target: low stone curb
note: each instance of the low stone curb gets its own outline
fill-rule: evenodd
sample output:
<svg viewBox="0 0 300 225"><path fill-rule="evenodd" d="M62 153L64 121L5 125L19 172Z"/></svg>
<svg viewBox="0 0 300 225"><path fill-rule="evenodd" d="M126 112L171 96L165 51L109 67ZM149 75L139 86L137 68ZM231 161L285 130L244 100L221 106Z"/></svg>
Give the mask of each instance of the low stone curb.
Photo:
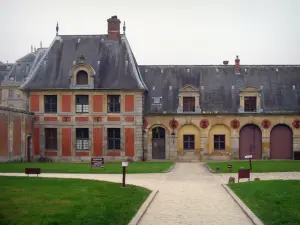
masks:
<svg viewBox="0 0 300 225"><path fill-rule="evenodd" d="M211 173L216 174L209 166L208 167L206 163L204 163L203 166L211 172Z"/></svg>
<svg viewBox="0 0 300 225"><path fill-rule="evenodd" d="M158 190L153 190L155 191L152 191L148 198L146 200L142 205L138 211L128 225L138 225L138 224L147 210L150 205L156 196L158 192Z"/></svg>
<svg viewBox="0 0 300 225"><path fill-rule="evenodd" d="M174 167L175 167L176 163L175 161L173 164L168 170L164 171L163 172L163 173L167 173L171 172Z"/></svg>
<svg viewBox="0 0 300 225"><path fill-rule="evenodd" d="M262 221L249 209L235 193L225 184L222 184L223 187L239 206L250 219L255 225L264 225Z"/></svg>

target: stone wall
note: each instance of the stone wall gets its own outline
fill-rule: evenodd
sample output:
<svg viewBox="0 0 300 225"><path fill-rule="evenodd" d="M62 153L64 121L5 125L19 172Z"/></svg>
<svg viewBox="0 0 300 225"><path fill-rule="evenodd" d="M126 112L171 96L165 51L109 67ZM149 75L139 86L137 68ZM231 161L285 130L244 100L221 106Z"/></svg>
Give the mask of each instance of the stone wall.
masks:
<svg viewBox="0 0 300 225"><path fill-rule="evenodd" d="M33 132L33 114L21 110L17 110L9 108L3 107L1 105L0 110L0 161L4 162L7 161L18 160L27 161L33 159L33 154L31 144L31 139Z"/></svg>

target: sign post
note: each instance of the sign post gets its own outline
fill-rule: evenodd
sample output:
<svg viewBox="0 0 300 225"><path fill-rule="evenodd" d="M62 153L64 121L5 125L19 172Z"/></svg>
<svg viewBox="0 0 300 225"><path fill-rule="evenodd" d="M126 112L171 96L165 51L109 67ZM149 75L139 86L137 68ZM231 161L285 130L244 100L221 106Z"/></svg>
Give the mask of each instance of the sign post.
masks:
<svg viewBox="0 0 300 225"><path fill-rule="evenodd" d="M252 155L247 155L246 154L245 159L249 159L250 169L251 171L252 169Z"/></svg>
<svg viewBox="0 0 300 225"><path fill-rule="evenodd" d="M232 165L230 164L228 164L227 167L229 170L229 172L232 172Z"/></svg>
<svg viewBox="0 0 300 225"><path fill-rule="evenodd" d="M104 168L104 158L100 157L95 157L91 158L91 168Z"/></svg>
<svg viewBox="0 0 300 225"><path fill-rule="evenodd" d="M122 186L125 187L126 172L126 167L128 166L128 162L122 162L122 167L123 171L122 175L123 173L122 182Z"/></svg>

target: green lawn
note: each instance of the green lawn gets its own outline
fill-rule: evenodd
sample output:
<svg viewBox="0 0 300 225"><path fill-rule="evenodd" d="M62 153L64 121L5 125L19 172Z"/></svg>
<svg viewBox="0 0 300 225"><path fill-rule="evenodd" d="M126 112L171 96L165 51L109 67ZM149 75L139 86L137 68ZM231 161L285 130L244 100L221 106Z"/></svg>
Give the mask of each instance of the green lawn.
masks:
<svg viewBox="0 0 300 225"><path fill-rule="evenodd" d="M11 225L96 225L100 224L111 225L127 225L151 192L147 189L130 185L125 188L121 188L121 184L88 180L73 179L40 178L32 177L0 177L0 224Z"/></svg>
<svg viewBox="0 0 300 225"><path fill-rule="evenodd" d="M107 173L118 174L122 173L122 169L121 162L108 162L104 164L104 168L91 168L91 165L88 163L67 163L45 162L41 163L37 162L30 163L0 163L0 172L5 172L24 173L24 168L29 167L37 167L41 168L41 173ZM160 173L168 170L173 164L173 162L131 162L127 168L127 173Z"/></svg>
<svg viewBox="0 0 300 225"><path fill-rule="evenodd" d="M300 161L294 160L277 160L279 161L272 160L269 160L265 161L252 161L252 172L283 172L300 171ZM223 173L229 173L229 169L227 167L228 163L232 165L232 171L233 173L237 173L239 168L243 167L246 168L250 168L249 163L249 161L232 161L230 162L215 162L207 163L207 166L213 170L214 172L216 171L216 167L220 167L220 172Z"/></svg>
<svg viewBox="0 0 300 225"><path fill-rule="evenodd" d="M245 182L232 184L228 185L240 198L261 220L265 225L300 225L300 191L300 180L296 181L297 180L278 180L276 181L265 181Z"/></svg>

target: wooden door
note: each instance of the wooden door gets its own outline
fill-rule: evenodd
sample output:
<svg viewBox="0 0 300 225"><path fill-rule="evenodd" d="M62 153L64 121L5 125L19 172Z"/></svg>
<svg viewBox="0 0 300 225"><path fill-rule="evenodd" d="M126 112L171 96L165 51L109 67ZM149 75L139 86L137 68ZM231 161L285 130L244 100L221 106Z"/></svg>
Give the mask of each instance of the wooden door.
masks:
<svg viewBox="0 0 300 225"><path fill-rule="evenodd" d="M240 131L239 146L239 153L240 159L245 159L245 155L252 155L253 160L254 159L261 159L262 155L262 133L260 129L257 125L252 124L248 124L243 127Z"/></svg>
<svg viewBox="0 0 300 225"><path fill-rule="evenodd" d="M273 159L292 159L293 157L293 134L291 129L287 126L282 124L283 125L277 125L272 128L270 138L270 158Z"/></svg>
<svg viewBox="0 0 300 225"><path fill-rule="evenodd" d="M152 159L164 159L166 158L165 143L165 129L160 127L157 127L152 129Z"/></svg>

